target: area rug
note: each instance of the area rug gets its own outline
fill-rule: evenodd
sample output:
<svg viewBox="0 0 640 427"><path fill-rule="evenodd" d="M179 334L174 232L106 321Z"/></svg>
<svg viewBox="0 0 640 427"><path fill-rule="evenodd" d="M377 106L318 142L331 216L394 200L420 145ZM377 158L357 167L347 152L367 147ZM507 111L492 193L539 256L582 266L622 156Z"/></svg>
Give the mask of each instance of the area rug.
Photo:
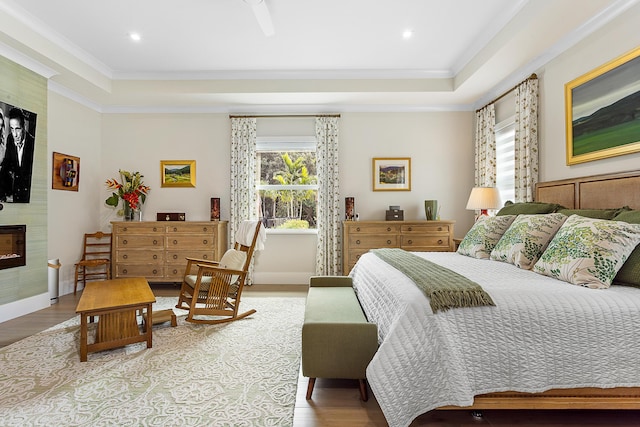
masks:
<svg viewBox="0 0 640 427"><path fill-rule="evenodd" d="M134 344L118 349L89 353L87 362L79 362L79 316L47 330L0 349L0 426L285 426L292 426L300 359L304 298L245 297L241 304L240 310L257 309L256 313L244 319L221 325L195 325L184 321L185 311L173 309L178 316L178 327L171 327L169 323L153 326L153 348L147 350L146 343ZM153 310L175 307L177 298L158 297Z"/></svg>

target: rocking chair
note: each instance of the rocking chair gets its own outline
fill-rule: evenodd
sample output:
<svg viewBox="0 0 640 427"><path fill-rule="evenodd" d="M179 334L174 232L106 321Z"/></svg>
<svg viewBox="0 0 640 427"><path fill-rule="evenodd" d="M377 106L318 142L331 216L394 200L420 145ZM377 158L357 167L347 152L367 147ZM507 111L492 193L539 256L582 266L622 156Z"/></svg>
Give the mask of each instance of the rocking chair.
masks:
<svg viewBox="0 0 640 427"><path fill-rule="evenodd" d="M244 318L256 312L254 309L238 314L241 295L255 248L260 238L264 239L264 230L260 221L243 221L235 240L234 248L228 250L218 262L192 258L188 258L179 298L176 308L190 310L185 320L194 323L201 323L214 324L228 322ZM248 241L241 237L246 235L246 230L253 233ZM208 316L203 318L193 316Z"/></svg>

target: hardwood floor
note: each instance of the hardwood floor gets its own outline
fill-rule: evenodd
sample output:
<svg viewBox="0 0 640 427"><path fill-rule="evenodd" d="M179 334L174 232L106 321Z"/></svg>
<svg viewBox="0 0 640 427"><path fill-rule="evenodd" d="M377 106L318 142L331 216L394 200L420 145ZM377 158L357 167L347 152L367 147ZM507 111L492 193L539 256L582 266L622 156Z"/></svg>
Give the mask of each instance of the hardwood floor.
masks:
<svg viewBox="0 0 640 427"><path fill-rule="evenodd" d="M294 416L294 427L385 427L387 424L372 392L368 402L360 401L357 381L324 379L317 379L311 401L305 398L308 379L300 376L298 384ZM609 426L632 427L640 426L640 411L495 411L485 411L482 418L474 418L468 410L459 411L433 411L417 418L409 427L417 427L512 426L534 427L539 426L551 427L568 426ZM0 348L75 316L75 309L81 293L75 295L66 295L59 298L59 302L48 308L0 324ZM284 296L305 295L307 286L289 286L256 285L245 289L246 295L258 297L263 296ZM152 285L155 296L177 296L178 288L173 285Z"/></svg>

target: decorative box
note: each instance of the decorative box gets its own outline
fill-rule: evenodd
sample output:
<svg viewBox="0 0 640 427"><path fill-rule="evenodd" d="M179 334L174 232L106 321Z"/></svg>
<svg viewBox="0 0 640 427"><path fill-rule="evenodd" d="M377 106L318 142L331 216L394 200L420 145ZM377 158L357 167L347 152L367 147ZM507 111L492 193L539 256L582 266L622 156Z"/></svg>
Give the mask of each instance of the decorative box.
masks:
<svg viewBox="0 0 640 427"><path fill-rule="evenodd" d="M157 213L157 221L185 221L186 217L186 213Z"/></svg>
<svg viewBox="0 0 640 427"><path fill-rule="evenodd" d="M399 209L394 209L392 210L387 210L386 213L386 220L389 221L403 221L404 219L404 211Z"/></svg>

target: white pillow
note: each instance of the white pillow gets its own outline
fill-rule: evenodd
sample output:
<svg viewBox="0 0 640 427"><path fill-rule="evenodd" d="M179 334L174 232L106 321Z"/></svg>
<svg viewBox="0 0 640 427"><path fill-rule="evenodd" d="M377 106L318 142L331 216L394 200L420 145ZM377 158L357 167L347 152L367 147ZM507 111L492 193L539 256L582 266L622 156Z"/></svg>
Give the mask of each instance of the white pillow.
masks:
<svg viewBox="0 0 640 427"><path fill-rule="evenodd" d="M617 221L588 218L577 215L571 215L560 228L538 261L534 266L533 271L571 283L591 288L608 288L618 271L627 259L629 255L640 242L640 225Z"/></svg>
<svg viewBox="0 0 640 427"><path fill-rule="evenodd" d="M223 256L220 260L219 265L223 268L235 270L242 270L244 266L247 256L246 252L240 251L233 249L229 249Z"/></svg>
<svg viewBox="0 0 640 427"><path fill-rule="evenodd" d="M568 217L560 213L545 214L517 215L517 217L505 232L494 248L491 253L490 259L509 263L513 264L522 269L531 269L547 247L550 241Z"/></svg>
<svg viewBox="0 0 640 427"><path fill-rule="evenodd" d="M504 215L492 217L486 216L481 216L471 229L469 230L460 244L457 251L459 254L482 259L488 259L491 252L504 233L514 220L517 215Z"/></svg>

